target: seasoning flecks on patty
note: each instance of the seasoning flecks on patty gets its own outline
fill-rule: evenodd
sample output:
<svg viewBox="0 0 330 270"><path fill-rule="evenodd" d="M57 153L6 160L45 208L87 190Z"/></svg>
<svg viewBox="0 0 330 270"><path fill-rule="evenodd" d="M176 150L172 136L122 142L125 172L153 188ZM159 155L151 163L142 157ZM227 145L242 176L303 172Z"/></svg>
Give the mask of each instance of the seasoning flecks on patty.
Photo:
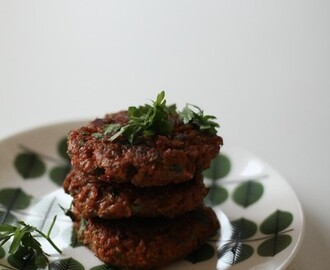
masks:
<svg viewBox="0 0 330 270"><path fill-rule="evenodd" d="M122 269L152 269L164 266L178 259L183 258L195 250L219 229L219 223L214 212L211 208L200 207L195 210L185 214L175 219L143 219L131 218L123 220L113 220L109 221L102 219L95 218L91 219L81 219L78 212L75 217L74 226L77 232L79 241L88 246L96 255L99 259L108 264L120 267Z"/></svg>
<svg viewBox="0 0 330 270"><path fill-rule="evenodd" d="M79 211L84 218L97 217L110 219L125 218L133 216L146 217L168 217L172 218L192 210L202 203L203 199L208 191L203 182L203 177L200 173L191 180L180 184L172 184L160 187L155 187L139 188L129 183L115 184L110 184L103 182L90 182L87 176L75 169L73 169L66 178L63 185L65 191L73 196L73 203L77 211Z"/></svg>
<svg viewBox="0 0 330 270"><path fill-rule="evenodd" d="M106 115L104 119L97 119L85 126L79 129L70 132L68 138L68 152L73 166L83 172L90 175L94 176L103 181L120 183L129 182L137 186L145 187L150 186L159 186L174 183L180 183L192 179L194 175L197 171L201 171L209 167L211 160L215 158L219 152L222 142L222 138L216 135L211 135L201 131L192 124L184 124L176 117L172 117L173 131L168 135L142 136L140 142L132 144L127 142L120 137L114 141L110 141L108 136L96 137L95 134L102 134L106 125L111 124L117 124L124 125L128 122L127 110L110 115Z"/></svg>

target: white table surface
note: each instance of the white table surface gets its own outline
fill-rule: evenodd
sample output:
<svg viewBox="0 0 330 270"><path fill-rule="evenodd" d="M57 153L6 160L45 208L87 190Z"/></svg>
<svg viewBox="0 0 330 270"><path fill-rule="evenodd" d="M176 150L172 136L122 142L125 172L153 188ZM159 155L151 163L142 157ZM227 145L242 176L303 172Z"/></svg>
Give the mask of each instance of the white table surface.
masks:
<svg viewBox="0 0 330 270"><path fill-rule="evenodd" d="M30 128L42 125L76 119L90 119L134 105L142 104L155 97L157 92L162 89L166 91L168 100L182 106L187 102L199 105L208 113L216 115L221 123L220 132L226 142L239 145L251 151L270 164L282 174L294 189L304 208L306 227L305 238L300 251L288 269L293 270L330 269L330 199L330 175L328 171L330 164L330 2L314 0L270 1L177 1L6 1L0 1L0 139Z"/></svg>

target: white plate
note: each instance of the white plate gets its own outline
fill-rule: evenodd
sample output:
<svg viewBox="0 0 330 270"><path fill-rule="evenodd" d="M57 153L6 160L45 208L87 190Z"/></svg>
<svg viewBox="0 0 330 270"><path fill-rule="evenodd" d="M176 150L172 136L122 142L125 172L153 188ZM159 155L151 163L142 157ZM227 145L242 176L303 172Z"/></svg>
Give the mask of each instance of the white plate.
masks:
<svg viewBox="0 0 330 270"><path fill-rule="evenodd" d="M282 176L264 162L253 155L233 146L226 144L223 148L222 153L213 164L211 169L205 173L205 182L212 188L205 203L211 204L217 214L221 224L221 232L216 236L211 238L203 248L192 256L168 266L166 270L193 269L228 269L233 270L260 269L285 269L296 254L301 244L304 228L302 209L294 192ZM63 251L62 255L57 254L46 242L40 240L46 250L50 253L51 269L58 269L61 264L58 260L72 259L61 262L69 263L77 269L90 269L96 266L101 266L93 269L114 269L105 266L85 247L72 247L72 225L70 219L65 215L60 207L69 208L72 199L62 191L59 182L68 169L68 161L65 157L63 143L68 130L81 126L82 122L71 122L38 128L14 136L0 142L0 221L7 223L16 219L25 221L44 231L48 230L53 216L57 214L58 218L51 235L53 240ZM7 260L7 243L0 251L0 269L16 269L11 259Z"/></svg>

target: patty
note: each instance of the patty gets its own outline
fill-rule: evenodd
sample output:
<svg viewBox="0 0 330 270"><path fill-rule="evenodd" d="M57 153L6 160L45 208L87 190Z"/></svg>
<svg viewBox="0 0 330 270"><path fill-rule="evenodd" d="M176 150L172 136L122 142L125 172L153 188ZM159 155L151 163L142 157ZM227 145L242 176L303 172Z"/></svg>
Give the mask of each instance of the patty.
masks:
<svg viewBox="0 0 330 270"><path fill-rule="evenodd" d="M132 218L120 220L106 220L97 218L89 219L80 219L79 214L75 214L74 227L77 232L78 241L89 247L101 261L111 265L120 267L122 269L152 269L162 267L178 259L183 258L198 248L211 236L219 229L219 224L216 216L211 208L200 207L193 211L174 219L144 219Z"/></svg>
<svg viewBox="0 0 330 270"><path fill-rule="evenodd" d="M122 111L117 113L107 115L102 119L97 119L78 129L70 131L68 135L68 152L73 166L86 174L96 177L100 180L119 183L130 182L135 185L144 187L149 186L157 186L166 185L172 183L179 183L190 180L197 171L201 171L209 167L211 162L219 153L220 147L223 143L222 138L216 135L211 135L203 132L197 127L192 124L184 124L176 117L172 118L173 129L170 135L161 135L143 136L138 143L130 144L122 135L113 141L109 141L110 134L102 136L95 136L95 134L104 134L104 130L107 125L116 123L124 126L128 121L127 111Z"/></svg>
<svg viewBox="0 0 330 270"><path fill-rule="evenodd" d="M101 181L97 182L90 182L87 176L73 168L66 178L63 184L64 190L68 193L73 196L73 203L76 209L85 218L96 217L111 219L122 218L134 216L145 217L170 217L172 218L176 216L192 210L201 204L208 191L203 182L203 177L200 173L191 180L178 184L172 184L160 187L152 187L140 188L128 183L117 184L115 183L110 184Z"/></svg>

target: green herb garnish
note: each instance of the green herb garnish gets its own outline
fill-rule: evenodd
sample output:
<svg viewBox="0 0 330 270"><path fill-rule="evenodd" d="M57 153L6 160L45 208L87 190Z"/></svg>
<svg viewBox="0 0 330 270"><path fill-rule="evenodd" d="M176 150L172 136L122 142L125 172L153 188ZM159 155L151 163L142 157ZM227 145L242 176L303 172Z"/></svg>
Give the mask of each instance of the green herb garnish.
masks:
<svg viewBox="0 0 330 270"><path fill-rule="evenodd" d="M214 135L217 133L216 128L220 126L214 121L216 117L208 115L204 115L203 111L199 107L188 104L186 106L181 112L177 112L175 104L170 106L166 105L165 92L163 91L157 95L156 101L152 101L152 105L146 104L144 106L134 107L133 106L128 108L128 123L123 126L117 123L109 124L105 125L103 133L93 133L92 136L98 139L102 139L107 134L111 135L108 141L113 141L122 135L131 143L136 143L141 136L147 136L159 134L162 135L167 135L171 133L173 125L168 115L179 115L179 119L185 124L191 123L192 124L198 126L201 131ZM198 111L196 113L191 107Z"/></svg>
<svg viewBox="0 0 330 270"><path fill-rule="evenodd" d="M122 127L120 124L116 123L112 124L105 124L103 128L104 129L103 133L98 133L100 132L94 133L91 135L97 139L100 139L104 137L102 136L109 134L118 132Z"/></svg>
<svg viewBox="0 0 330 270"><path fill-rule="evenodd" d="M200 128L199 129L212 135L215 135L217 132L216 128L219 127L219 124L213 121L217 118L214 116L208 115L204 115L204 113L202 109L201 109L197 106L189 104L187 104L179 114L180 118L183 122L185 124L191 123L192 124L196 125ZM198 111L196 113L191 107Z"/></svg>
<svg viewBox="0 0 330 270"><path fill-rule="evenodd" d="M22 221L18 222L17 227L9 224L0 224L0 247L4 245L7 241L13 238L9 248L9 254L13 255L19 253L19 251L26 250L25 254L22 256L33 256L35 265L40 268L45 268L49 262L48 257L47 259L48 254L43 251L40 243L35 239L38 237L42 237L46 239L52 246L57 252L61 254L62 252L55 244L50 237L51 232L55 223L57 217L55 215L50 227L50 228L46 234L41 231L35 227L26 224Z"/></svg>
<svg viewBox="0 0 330 270"><path fill-rule="evenodd" d="M128 116L129 120L127 125L121 127L116 124L111 124L106 127L105 133L115 132L115 134L111 136L109 140L113 141L121 135L122 135L131 143L136 142L137 138L142 135L153 135L157 134L166 135L170 133L172 129L172 124L168 117L170 113L174 113L176 109L175 105L168 106L166 105L165 92L163 91L158 94L156 100L152 101L152 105L147 104L143 106L136 107L132 106L128 108ZM108 129L111 132L107 132Z"/></svg>

